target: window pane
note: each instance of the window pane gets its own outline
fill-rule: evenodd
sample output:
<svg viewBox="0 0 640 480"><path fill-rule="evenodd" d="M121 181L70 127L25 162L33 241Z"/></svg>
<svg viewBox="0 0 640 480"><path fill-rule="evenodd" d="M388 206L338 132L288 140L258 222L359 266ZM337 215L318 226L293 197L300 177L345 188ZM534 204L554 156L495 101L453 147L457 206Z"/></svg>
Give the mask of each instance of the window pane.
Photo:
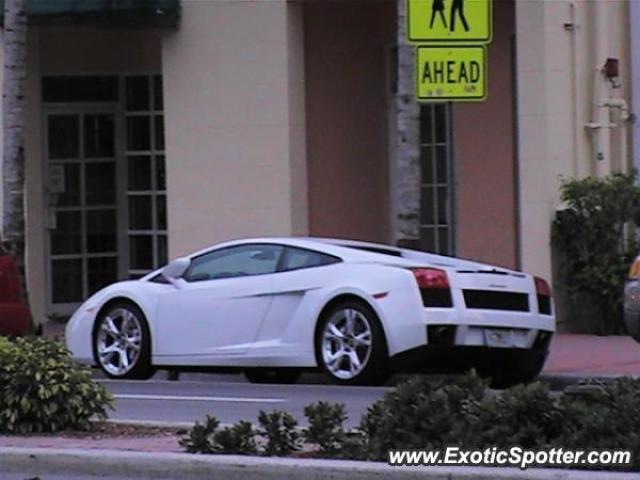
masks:
<svg viewBox="0 0 640 480"><path fill-rule="evenodd" d="M438 228L438 241L439 239L438 253L445 254L451 254L448 235L448 228Z"/></svg>
<svg viewBox="0 0 640 480"><path fill-rule="evenodd" d="M196 258L185 277L189 281L196 281L218 279L270 273L274 273L283 247L275 245L244 245L215 251Z"/></svg>
<svg viewBox="0 0 640 480"><path fill-rule="evenodd" d="M87 211L87 251L91 253L104 253L117 252L117 237L116 210L112 209L96 210Z"/></svg>
<svg viewBox="0 0 640 480"><path fill-rule="evenodd" d="M157 223L156 228L159 230L167 230L166 201L166 195L159 195L155 197L157 202L156 205L157 219Z"/></svg>
<svg viewBox="0 0 640 480"><path fill-rule="evenodd" d="M138 270L149 270L153 268L153 235L134 235L130 237L130 268Z"/></svg>
<svg viewBox="0 0 640 480"><path fill-rule="evenodd" d="M151 158L148 156L133 156L128 158L128 187L129 191L148 191L152 189L151 178L152 180L151 169Z"/></svg>
<svg viewBox="0 0 640 480"><path fill-rule="evenodd" d="M156 189L160 191L166 190L166 183L165 160L165 156L156 156Z"/></svg>
<svg viewBox="0 0 640 480"><path fill-rule="evenodd" d="M76 115L53 115L48 117L48 147L49 159L74 159L79 157L79 117Z"/></svg>
<svg viewBox="0 0 640 480"><path fill-rule="evenodd" d="M443 146L436 147L437 181L439 183L446 184L448 179L447 162L447 147Z"/></svg>
<svg viewBox="0 0 640 480"><path fill-rule="evenodd" d="M438 187L437 192L437 202L438 220L438 224L445 225L449 223L448 218L448 207L447 187Z"/></svg>
<svg viewBox="0 0 640 480"><path fill-rule="evenodd" d="M284 264L281 269L283 271L324 266L338 262L339 260L331 256L312 251L294 248L286 248L286 255Z"/></svg>
<svg viewBox="0 0 640 480"><path fill-rule="evenodd" d="M434 181L433 168L434 168L432 155L433 147L429 146L421 148L421 168L422 184L432 184Z"/></svg>
<svg viewBox="0 0 640 480"><path fill-rule="evenodd" d="M115 127L113 114L101 114L99 115L84 115L84 142L85 156L88 158L113 157L115 153Z"/></svg>
<svg viewBox="0 0 640 480"><path fill-rule="evenodd" d="M132 230L150 230L153 228L152 223L152 197L149 195L137 195L129 197L129 228Z"/></svg>
<svg viewBox="0 0 640 480"><path fill-rule="evenodd" d="M430 225L435 223L434 212L434 204L433 187L422 187L421 204L421 213L420 215L422 224Z"/></svg>
<svg viewBox="0 0 640 480"><path fill-rule="evenodd" d="M87 205L113 205L116 201L116 166L115 162L102 162L98 163L87 163L85 166L86 188L86 201Z"/></svg>
<svg viewBox="0 0 640 480"><path fill-rule="evenodd" d="M134 116L132 117L127 117L127 149L131 151L146 151L150 150L151 146L150 117L146 116Z"/></svg>
<svg viewBox="0 0 640 480"><path fill-rule="evenodd" d="M117 281L118 280L117 269L117 257L108 257L104 258L88 258L88 282L89 296L104 287Z"/></svg>
<svg viewBox="0 0 640 480"><path fill-rule="evenodd" d="M435 237L435 228L431 227L425 227L421 229L420 248L427 251L436 252Z"/></svg>
<svg viewBox="0 0 640 480"><path fill-rule="evenodd" d="M422 144L428 144L433 143L432 109L433 107L429 105L421 106L420 113L420 136Z"/></svg>
<svg viewBox="0 0 640 480"><path fill-rule="evenodd" d="M80 166L78 163L54 164L50 165L49 177L50 181L49 186L51 194L50 200L52 205L59 206L78 206L81 204L80 185Z"/></svg>
<svg viewBox="0 0 640 480"><path fill-rule="evenodd" d="M158 266L165 265L168 261L168 257L167 253L168 249L167 240L167 235L158 235L156 239L157 241Z"/></svg>
<svg viewBox="0 0 640 480"><path fill-rule="evenodd" d="M155 110L162 111L163 109L163 83L162 78L159 74L154 77L154 106Z"/></svg>
<svg viewBox="0 0 640 480"><path fill-rule="evenodd" d="M434 105L435 113L435 124L436 136L435 141L438 143L447 143L447 137L446 133L447 129L447 124L446 105Z"/></svg>
<svg viewBox="0 0 640 480"><path fill-rule="evenodd" d="M81 223L81 211L58 211L56 214L56 228L51 231L51 253L55 255L58 254L78 254L82 252Z"/></svg>
<svg viewBox="0 0 640 480"><path fill-rule="evenodd" d="M81 259L72 259L68 260L52 260L52 299L53 303L73 303L83 301L83 289L82 285L83 271Z"/></svg>
<svg viewBox="0 0 640 480"><path fill-rule="evenodd" d="M159 115L154 117L155 139L155 150L165 150L164 127L164 123L163 116Z"/></svg>
<svg viewBox="0 0 640 480"><path fill-rule="evenodd" d="M145 76L136 76L134 77L127 77L125 82L126 84L126 109L129 111L143 111L150 110L150 100L149 77Z"/></svg>

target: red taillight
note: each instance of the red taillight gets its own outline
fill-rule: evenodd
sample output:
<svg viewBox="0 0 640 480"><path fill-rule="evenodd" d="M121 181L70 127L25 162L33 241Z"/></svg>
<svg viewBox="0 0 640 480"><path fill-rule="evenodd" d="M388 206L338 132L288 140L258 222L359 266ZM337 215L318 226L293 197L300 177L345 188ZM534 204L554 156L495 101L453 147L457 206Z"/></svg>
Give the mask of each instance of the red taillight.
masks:
<svg viewBox="0 0 640 480"><path fill-rule="evenodd" d="M415 268L411 269L417 281L419 288L434 289L447 289L450 287L447 275L444 270L433 268Z"/></svg>
<svg viewBox="0 0 640 480"><path fill-rule="evenodd" d="M536 290L537 295L547 296L551 296L551 290L549 285L546 280L540 277L534 277L534 278Z"/></svg>

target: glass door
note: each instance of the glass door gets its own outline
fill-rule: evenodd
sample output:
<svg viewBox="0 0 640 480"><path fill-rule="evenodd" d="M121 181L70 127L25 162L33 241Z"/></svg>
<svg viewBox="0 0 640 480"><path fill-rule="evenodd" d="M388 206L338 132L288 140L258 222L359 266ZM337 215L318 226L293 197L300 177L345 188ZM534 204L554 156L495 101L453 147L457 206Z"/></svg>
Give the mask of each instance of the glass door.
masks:
<svg viewBox="0 0 640 480"><path fill-rule="evenodd" d="M69 316L77 306L90 295L107 284L117 281L119 274L118 200L117 183L116 112L107 110L65 110L58 113L45 114L46 146L46 164L48 248L48 308L50 316Z"/></svg>

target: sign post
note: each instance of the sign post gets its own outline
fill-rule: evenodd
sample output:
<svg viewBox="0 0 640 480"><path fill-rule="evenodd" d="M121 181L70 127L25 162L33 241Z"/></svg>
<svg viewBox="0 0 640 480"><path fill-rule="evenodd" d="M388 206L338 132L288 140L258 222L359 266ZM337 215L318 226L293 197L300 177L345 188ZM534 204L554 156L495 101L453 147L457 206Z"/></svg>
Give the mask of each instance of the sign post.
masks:
<svg viewBox="0 0 640 480"><path fill-rule="evenodd" d="M416 96L419 101L483 101L487 95L487 56L486 45L492 41L492 0L407 0L407 36L410 43L417 44L416 59Z"/></svg>

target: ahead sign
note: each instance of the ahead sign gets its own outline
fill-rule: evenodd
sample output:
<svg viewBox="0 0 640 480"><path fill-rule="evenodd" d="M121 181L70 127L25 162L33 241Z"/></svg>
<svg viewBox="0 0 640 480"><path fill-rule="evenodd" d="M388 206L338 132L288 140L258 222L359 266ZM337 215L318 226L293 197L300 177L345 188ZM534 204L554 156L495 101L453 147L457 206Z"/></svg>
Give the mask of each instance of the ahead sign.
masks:
<svg viewBox="0 0 640 480"><path fill-rule="evenodd" d="M476 46L427 46L419 45L417 49L416 59L417 95L418 100L436 101L441 100L485 100L487 91L486 83L486 48L480 45Z"/></svg>
<svg viewBox="0 0 640 480"><path fill-rule="evenodd" d="M407 0L408 38L409 42L443 42L490 43L492 35L492 15L491 10L492 4L491 0Z"/></svg>

